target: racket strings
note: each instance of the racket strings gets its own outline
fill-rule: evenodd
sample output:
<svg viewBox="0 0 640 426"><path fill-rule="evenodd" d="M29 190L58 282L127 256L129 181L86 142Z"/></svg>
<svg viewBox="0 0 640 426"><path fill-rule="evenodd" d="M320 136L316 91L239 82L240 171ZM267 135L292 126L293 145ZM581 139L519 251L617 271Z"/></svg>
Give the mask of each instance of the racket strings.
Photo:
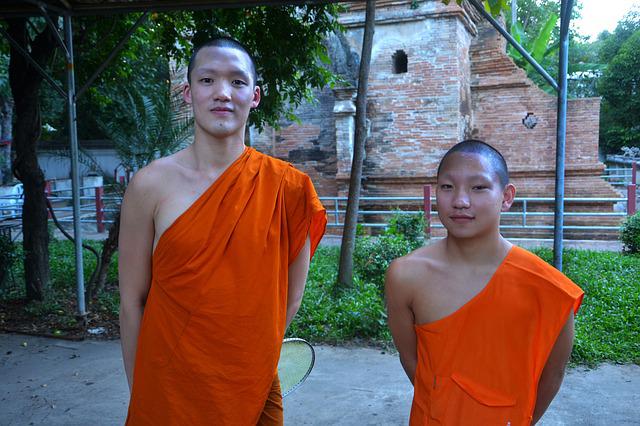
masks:
<svg viewBox="0 0 640 426"><path fill-rule="evenodd" d="M309 374L314 364L314 354L313 349L307 342L300 339L291 339L284 342L282 347L280 359L278 366L278 375L280 380L282 395L285 396L293 390L303 382Z"/></svg>

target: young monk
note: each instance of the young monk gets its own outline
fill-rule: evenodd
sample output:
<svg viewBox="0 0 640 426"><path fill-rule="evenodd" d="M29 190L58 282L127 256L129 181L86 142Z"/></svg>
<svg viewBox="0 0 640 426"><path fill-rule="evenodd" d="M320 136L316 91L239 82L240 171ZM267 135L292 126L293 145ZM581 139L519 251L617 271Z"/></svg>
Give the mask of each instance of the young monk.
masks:
<svg viewBox="0 0 640 426"><path fill-rule="evenodd" d="M261 97L252 56L234 39L218 38L195 49L188 67L188 82L184 87L184 100L193 107L195 133L193 144L140 170L130 182L123 201L119 245L119 271L121 300L120 323L124 364L131 392L127 425L282 425L283 417L280 389L276 371L283 335L300 305L310 260L324 232L327 217L309 178L286 163L264 155L244 145L245 126L251 109L258 107Z"/></svg>
<svg viewBox="0 0 640 426"><path fill-rule="evenodd" d="M561 273L528 251L512 245L499 233L500 213L509 209L514 200L515 188L509 181L507 166L501 154L483 141L469 140L457 144L445 154L438 168L436 193L439 218L448 231L445 238L394 261L387 272L386 287L389 325L405 371L414 386L414 395L410 418L410 425L530 425L539 420L560 388L566 364L572 349L574 316L583 296L583 291Z"/></svg>

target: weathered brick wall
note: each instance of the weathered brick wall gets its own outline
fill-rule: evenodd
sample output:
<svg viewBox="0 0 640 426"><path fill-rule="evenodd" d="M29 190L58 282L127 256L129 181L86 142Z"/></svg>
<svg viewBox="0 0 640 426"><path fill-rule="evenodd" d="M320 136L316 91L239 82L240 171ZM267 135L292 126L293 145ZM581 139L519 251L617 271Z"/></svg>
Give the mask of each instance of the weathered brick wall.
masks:
<svg viewBox="0 0 640 426"><path fill-rule="evenodd" d="M255 132L251 142L253 147L260 151L292 163L298 168L309 175L320 195L334 195L337 191L335 176L337 172L336 166L335 121L333 111L335 100L331 90L327 88L318 94L317 104L304 104L295 111L302 124L282 122L281 127L278 131L268 128L261 133Z"/></svg>
<svg viewBox="0 0 640 426"><path fill-rule="evenodd" d="M473 41L471 50L472 76L471 86L473 115L472 136L489 142L502 152L508 163L520 195L527 196L548 196L554 194L555 183L554 176L555 170L557 107L557 97L546 93L540 89L505 55L506 41L487 23L479 23L478 28L478 37ZM598 159L598 142L600 98L585 99L573 99L568 102L566 156L566 196L587 197L616 197L615 193L611 186L599 178L605 166ZM537 117L537 124L532 130L525 127L522 121L528 113Z"/></svg>
<svg viewBox="0 0 640 426"><path fill-rule="evenodd" d="M364 195L421 195L423 184L434 183L438 161L447 149L463 138L474 136L493 144L505 154L520 196L554 196L556 97L545 93L534 85L505 53L506 41L468 7L460 8L453 2L446 7L440 0L419 1L417 10L411 8L411 1L378 0L369 87L368 114L371 136L367 143L363 187ZM303 106L296 111L303 124L284 123L281 130L252 135L252 143L259 149L291 162L310 175L320 195L347 195L349 154L347 134L352 131L352 122L342 108L344 94L326 89L319 93L317 104ZM597 159L599 99L569 100L567 150L566 196L616 197L614 190L599 177L604 166ZM331 41L332 58L342 64L350 62L347 79L352 81L354 74L353 58L358 56L361 49L364 19L364 5L355 1L340 18L347 30L343 39ZM393 74L393 55L401 49L408 57L407 73ZM539 121L531 131L522 124L522 119L531 111Z"/></svg>
<svg viewBox="0 0 640 426"><path fill-rule="evenodd" d="M390 194L403 189L395 186L415 182L409 192L432 177L434 167L445 149L469 133L472 119L471 105L469 47L476 27L469 14L454 4L446 6L439 1L419 2L419 9L410 9L411 1L379 1L378 6L369 85L368 117L370 121L371 137L368 141L364 170L366 178L364 185L365 192ZM325 90L320 93L319 105L299 108L297 113L303 124L287 124L272 137L268 136L270 130L254 138L253 146L294 163L313 177L319 193L323 195L346 194L348 186L348 167L342 167L351 160L336 135L340 136L346 129L335 128L336 120L332 112L331 91ZM345 36L353 52L360 52L363 29L364 11L360 3L354 3L340 19L347 29ZM400 49L409 57L407 73L393 74L393 55Z"/></svg>

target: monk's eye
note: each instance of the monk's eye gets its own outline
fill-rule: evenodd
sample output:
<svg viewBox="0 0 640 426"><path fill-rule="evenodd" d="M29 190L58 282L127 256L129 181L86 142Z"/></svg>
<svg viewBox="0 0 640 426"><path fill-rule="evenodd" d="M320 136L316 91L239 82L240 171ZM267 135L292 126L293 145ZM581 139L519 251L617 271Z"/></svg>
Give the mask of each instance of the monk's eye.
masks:
<svg viewBox="0 0 640 426"><path fill-rule="evenodd" d="M454 187L452 185L448 184L441 184L440 187L441 190L450 190Z"/></svg>
<svg viewBox="0 0 640 426"><path fill-rule="evenodd" d="M236 79L235 81L234 79L232 83L237 86L245 86L248 84L245 81Z"/></svg>
<svg viewBox="0 0 640 426"><path fill-rule="evenodd" d="M472 187L473 190L480 191L487 189L488 189L488 186L484 185L476 185Z"/></svg>
<svg viewBox="0 0 640 426"><path fill-rule="evenodd" d="M206 77L201 79L200 78L200 82L204 83L205 84L211 84L213 81L213 79Z"/></svg>

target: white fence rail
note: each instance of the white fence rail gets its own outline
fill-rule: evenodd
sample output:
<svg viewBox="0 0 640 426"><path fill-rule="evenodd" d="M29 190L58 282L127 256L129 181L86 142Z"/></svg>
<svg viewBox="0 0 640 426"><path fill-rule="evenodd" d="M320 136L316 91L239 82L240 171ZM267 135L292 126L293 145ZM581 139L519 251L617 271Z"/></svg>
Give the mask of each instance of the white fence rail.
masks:
<svg viewBox="0 0 640 426"><path fill-rule="evenodd" d="M358 213L360 218L365 220L358 220L362 227L385 228L389 226L388 219L396 214L411 215L424 214L426 219L430 221L430 228L442 228L441 223L435 223L429 219L437 216L437 211L433 209L435 198L430 196L429 211L425 214L425 198L421 197L360 197L361 209ZM501 229L544 230L553 230L553 225L532 224L534 218L547 217L553 217L553 211L540 211L532 210L532 204L544 204L551 205L555 202L553 197L522 197L516 198L512 207L513 211L501 213L503 218L520 218L519 223L515 224L511 223L501 224ZM565 198L565 204L572 205L577 203L592 206L603 205L604 208L609 208L613 205L624 205L624 211L564 211L564 218L582 217L613 218L621 219L628 215L627 207L629 199L625 197L618 198ZM329 218L328 227L342 227L347 203L347 197L319 197L327 209ZM589 230L612 231L619 230L619 225L614 226L582 225L565 225L564 228L570 230ZM388 220L378 222L367 222L366 216L383 217ZM403 210L397 207L404 205L414 205L413 210ZM367 211L366 204L377 206ZM388 205L383 210L379 207L384 203ZM422 209L418 208L419 202L423 205Z"/></svg>
<svg viewBox="0 0 640 426"><path fill-rule="evenodd" d="M425 214L429 227L441 228L442 224L430 220L438 215L434 208L435 198L430 196L430 187L425 187L425 197L360 197L361 205L358 214L362 226L372 228L387 228L392 216L396 214ZM565 225L566 230L617 231L624 216L636 213L636 185L628 185L627 197L613 198L565 198L566 206L588 205L594 211L565 211L564 215L565 219L585 217L608 219L616 224L596 225L591 224ZM553 217L553 211L533 207L543 205L552 206L555 200L550 197L517 197L511 211L502 213L505 223L501 224L501 229L540 230L552 230L553 225L540 222L546 217ZM105 232L105 224L113 223L113 219L118 211L121 197L113 195L104 195L104 187L82 187L81 192L81 224L95 224L97 233ZM0 227L19 227L22 212L23 194L15 194L0 196ZM52 204L56 217L60 223L73 223L72 197L69 190L50 191L48 197ZM347 197L319 197L327 209L329 227L342 227L347 203ZM401 206L410 206L410 210L401 210ZM374 220L367 220L367 216L375 216Z"/></svg>

